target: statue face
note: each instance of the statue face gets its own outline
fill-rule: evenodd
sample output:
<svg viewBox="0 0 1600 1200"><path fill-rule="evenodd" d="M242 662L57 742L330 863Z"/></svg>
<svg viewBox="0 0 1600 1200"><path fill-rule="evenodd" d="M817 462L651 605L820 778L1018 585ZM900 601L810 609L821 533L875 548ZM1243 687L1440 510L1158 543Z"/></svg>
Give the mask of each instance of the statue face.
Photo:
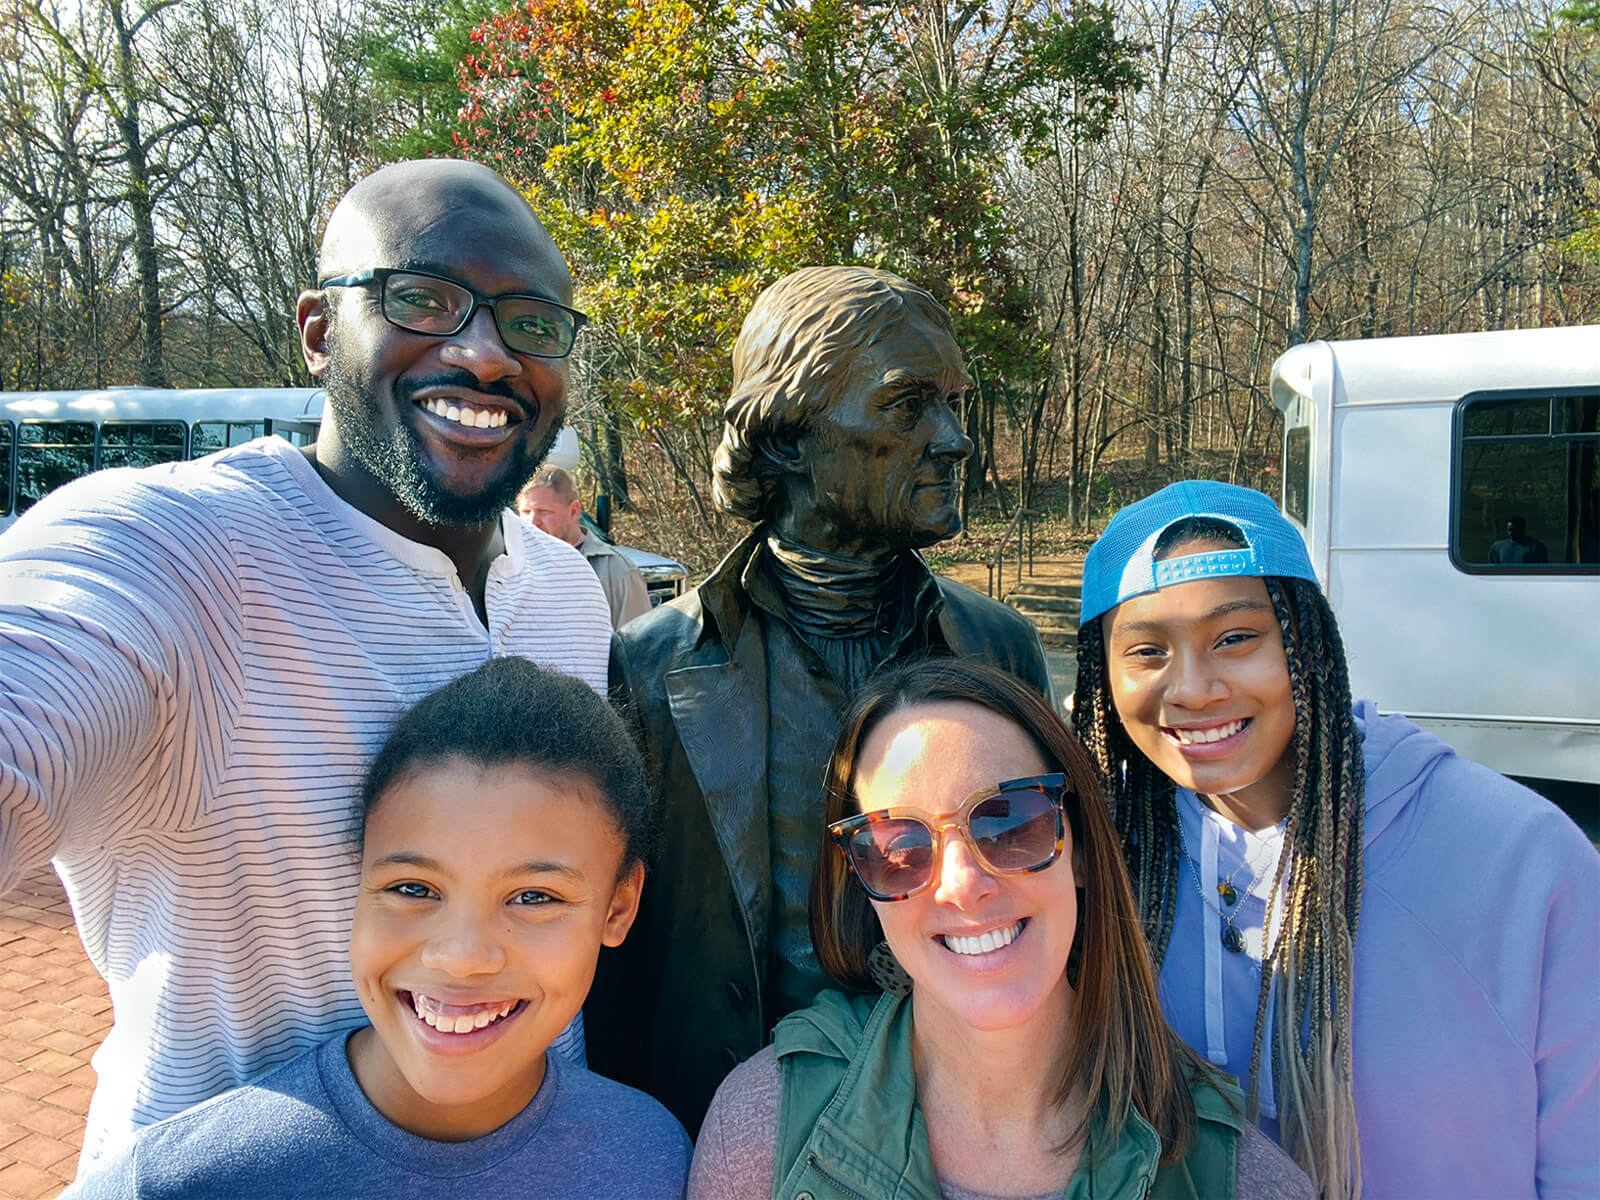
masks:
<svg viewBox="0 0 1600 1200"><path fill-rule="evenodd" d="M960 465L974 449L961 427L957 409L969 382L958 347L945 331L912 313L875 344L862 351L848 368L850 377L835 405L798 440L799 457L809 475L809 486L792 494L788 523L801 540L819 549L850 553L929 546L959 531Z"/></svg>

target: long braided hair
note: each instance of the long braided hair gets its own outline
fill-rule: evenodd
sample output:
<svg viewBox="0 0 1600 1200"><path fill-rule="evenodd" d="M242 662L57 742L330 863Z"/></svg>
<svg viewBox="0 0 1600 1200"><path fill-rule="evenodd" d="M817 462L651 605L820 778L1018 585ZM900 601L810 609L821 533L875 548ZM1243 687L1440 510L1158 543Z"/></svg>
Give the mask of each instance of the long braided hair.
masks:
<svg viewBox="0 0 1600 1200"><path fill-rule="evenodd" d="M1259 1116L1259 1076L1272 987L1277 987L1271 1043L1281 1143L1330 1200L1360 1196L1360 1170L1351 1073L1352 959L1362 891L1362 827L1365 779L1360 735L1355 724L1344 650L1331 609L1317 586L1299 578L1272 577L1264 579L1282 634L1295 711L1293 799L1265 916L1264 933L1279 932L1266 954L1255 1018L1247 1107L1252 1122ZM1080 628L1073 723L1103 778L1136 893L1139 914L1158 973L1170 943L1182 866L1175 785L1137 749L1121 723L1110 690L1103 630L1097 618ZM1238 530L1214 519L1186 519L1172 526L1157 545L1157 558L1200 539L1243 546Z"/></svg>

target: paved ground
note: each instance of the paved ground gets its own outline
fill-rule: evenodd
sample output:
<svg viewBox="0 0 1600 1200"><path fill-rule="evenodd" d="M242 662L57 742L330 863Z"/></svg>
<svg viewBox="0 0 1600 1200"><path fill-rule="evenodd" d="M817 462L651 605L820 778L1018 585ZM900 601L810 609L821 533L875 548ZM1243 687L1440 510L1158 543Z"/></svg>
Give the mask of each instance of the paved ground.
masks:
<svg viewBox="0 0 1600 1200"><path fill-rule="evenodd" d="M1062 651L1046 649L1046 656L1050 673L1058 699L1064 706L1074 693L1076 673L1076 651Z"/></svg>
<svg viewBox="0 0 1600 1200"><path fill-rule="evenodd" d="M32 1200L56 1196L73 1177L87 1108L96 1077L88 1061L110 1027L111 1007L105 985L84 956L61 885L48 866L0 900L0 1200Z"/></svg>
<svg viewBox="0 0 1600 1200"><path fill-rule="evenodd" d="M1073 694L1076 672L1076 650L1062 651L1046 649L1050 673L1059 699L1063 702ZM1083 555L1079 553L1065 556L1037 556L1031 577L1046 581L1058 579L1075 579L1081 575ZM991 577L985 564L958 563L942 568L940 573L981 593L988 593ZM1017 584L1014 560L1009 560L1012 564L1007 568L998 590L1006 592Z"/></svg>

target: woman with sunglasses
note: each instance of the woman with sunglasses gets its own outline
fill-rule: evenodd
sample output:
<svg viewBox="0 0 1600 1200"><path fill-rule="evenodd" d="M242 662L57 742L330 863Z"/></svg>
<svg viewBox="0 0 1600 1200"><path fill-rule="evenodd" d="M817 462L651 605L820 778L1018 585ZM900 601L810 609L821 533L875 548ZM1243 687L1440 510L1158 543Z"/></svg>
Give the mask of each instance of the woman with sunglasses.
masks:
<svg viewBox="0 0 1600 1200"><path fill-rule="evenodd" d="M930 660L891 671L868 684L847 715L825 777L827 836L813 879L810 927L821 965L840 986L778 1024L772 1045L734 1071L719 1090L703 1127L691 1173L689 1200L774 1196L780 1200L1043 1198L1307 1197L1310 1186L1293 1164L1243 1121L1241 1095L1183 1048L1162 1021L1115 831L1082 748L1041 697L1006 674L960 660Z"/></svg>
<svg viewBox="0 0 1600 1200"><path fill-rule="evenodd" d="M1413 1200L1600 1195L1600 860L1572 821L1539 796L1464 758L1407 720L1352 701L1340 635L1299 533L1264 494L1226 484L1188 480L1119 511L1086 559L1074 721L1109 790L1172 1027L1249 1089L1248 1115L1295 1157L1331 1200L1357 1196Z"/></svg>

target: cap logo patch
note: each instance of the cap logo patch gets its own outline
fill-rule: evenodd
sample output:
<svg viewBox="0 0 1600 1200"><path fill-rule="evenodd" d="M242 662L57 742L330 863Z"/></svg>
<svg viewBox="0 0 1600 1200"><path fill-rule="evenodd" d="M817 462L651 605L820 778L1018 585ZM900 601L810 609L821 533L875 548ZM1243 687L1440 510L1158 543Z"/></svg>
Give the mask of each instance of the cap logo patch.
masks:
<svg viewBox="0 0 1600 1200"><path fill-rule="evenodd" d="M1226 577L1299 578L1315 584L1318 580L1301 533L1278 509L1274 501L1259 491L1215 481L1191 480L1173 484L1118 511L1085 557L1079 626L1096 619L1132 597L1191 580ZM1206 551L1155 561L1155 548L1174 523L1192 518L1219 521L1231 526L1245 546L1236 547L1231 536Z"/></svg>
<svg viewBox="0 0 1600 1200"><path fill-rule="evenodd" d="M1253 550L1236 549L1209 552L1166 559L1154 563L1154 582L1157 589L1183 582L1205 578L1259 575Z"/></svg>

